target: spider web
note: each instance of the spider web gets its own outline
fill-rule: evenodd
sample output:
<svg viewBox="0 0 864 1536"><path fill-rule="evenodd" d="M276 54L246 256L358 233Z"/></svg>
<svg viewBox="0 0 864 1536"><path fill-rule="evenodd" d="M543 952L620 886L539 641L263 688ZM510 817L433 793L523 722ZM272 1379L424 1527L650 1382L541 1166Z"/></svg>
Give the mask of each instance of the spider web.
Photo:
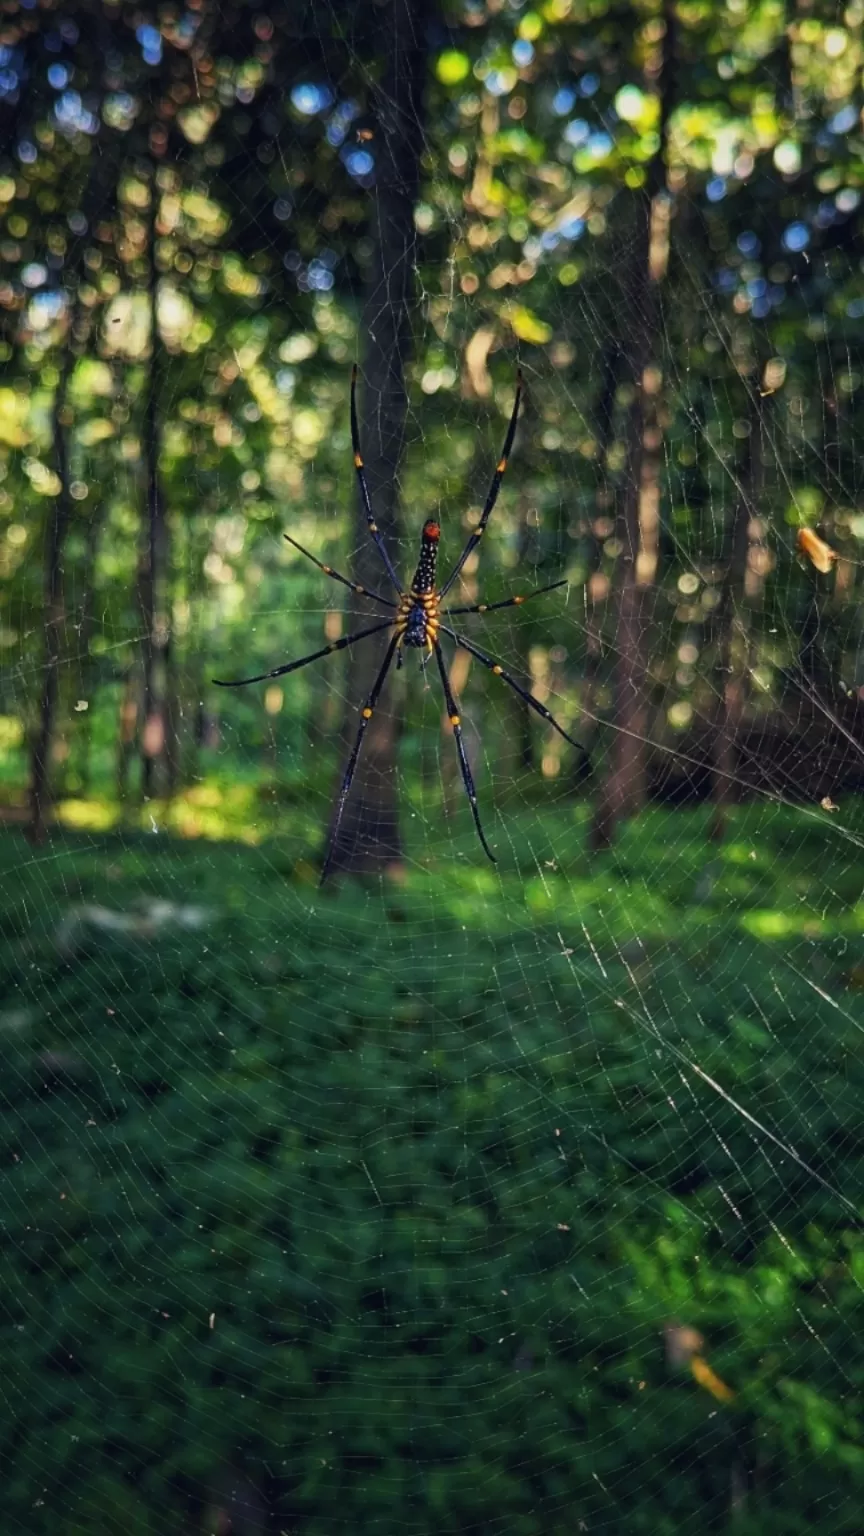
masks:
<svg viewBox="0 0 864 1536"><path fill-rule="evenodd" d="M410 655L380 703L401 720L397 771L405 846L405 881L317 891L315 861L336 785L332 739L361 701L348 696L341 657L218 704L202 687L205 742L189 792L102 829L82 791L60 806L68 832L40 851L5 839L5 878L16 892L6 962L8 1304L8 1417L23 1426L10 1469L13 1518L28 1531L85 1529L94 1516L160 1533L193 1514L205 1530L593 1530L722 1529L728 1519L792 1532L800 1508L827 1533L856 1530L856 1413L861 1387L858 1207L864 954L857 738L817 674L800 668L804 621L821 637L826 596L803 586L785 513L806 462L828 504L857 502L830 449L835 424L777 410L752 429L770 462L763 501L743 484L727 391L661 329L656 364L686 405L659 434L658 477L666 485L649 606L648 805L602 856L586 852L594 798L613 751L615 517L589 450L609 309L590 282L544 289L553 360L528 344L486 353L474 392L455 387L463 365L455 340L483 329L481 301L458 284L454 250L470 246L470 216L449 207L440 292L419 268L396 567L408 579L423 518L440 515L445 573L477 519L506 426L518 353L530 398L488 537L451 599L493 601L567 575L569 588L458 627L528 685L591 753L593 778L582 780L576 752L524 714L513 694L445 642L495 868L473 836L436 674ZM279 664L355 627L355 602L280 541L281 526L348 575L355 533L346 383L355 341L320 260L299 274L320 287L310 330L235 352L255 428L255 368L267 367L308 435L293 494L262 514L255 497L209 512L208 587L199 587L201 549L182 532L173 554L189 604L182 644L209 675ZM710 661L724 537L742 493L750 501L747 569L731 603L747 695L724 840L713 842L703 726L722 686ZM733 330L697 272L686 273L698 330L731 355ZM99 614L102 657L134 658L143 635L126 606ZM22 611L12 694L20 709L39 683ZM303 350L310 335L332 358L332 379L305 382ZM848 688L857 688L860 639L853 621L839 663ZM190 499L214 509L214 476L191 462ZM680 518L696 467L705 509L696 529ZM70 617L61 661L74 678L83 650ZM574 366L575 333L594 342L593 369ZM186 382L166 392L166 419L182 413ZM767 358L741 396L756 411ZM853 425L837 426L855 463Z"/></svg>

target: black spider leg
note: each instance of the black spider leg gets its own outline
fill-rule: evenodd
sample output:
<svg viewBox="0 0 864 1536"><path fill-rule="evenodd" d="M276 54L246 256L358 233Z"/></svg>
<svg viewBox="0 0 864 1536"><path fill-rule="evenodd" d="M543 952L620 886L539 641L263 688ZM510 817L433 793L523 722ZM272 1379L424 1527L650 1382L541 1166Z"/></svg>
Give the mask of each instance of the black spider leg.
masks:
<svg viewBox="0 0 864 1536"><path fill-rule="evenodd" d="M382 630L392 627L392 620L387 620L366 629L346 636L309 655L260 675L238 680L228 681L213 679L214 685L231 688L239 687L285 675L301 668L327 655L345 648Z"/></svg>
<svg viewBox="0 0 864 1536"><path fill-rule="evenodd" d="M440 590L438 598L443 598L456 580L469 556L480 540L496 503L514 439L522 392L522 372L518 369L516 396L501 455L496 468L482 513L480 521L470 536L451 574Z"/></svg>
<svg viewBox="0 0 864 1536"><path fill-rule="evenodd" d="M373 714L400 639L399 634L395 634L389 644L382 665L361 711L361 721L340 789L338 801L320 881L323 885L329 871L336 839L361 750L366 729Z"/></svg>
<svg viewBox="0 0 864 1536"><path fill-rule="evenodd" d="M379 550L390 578L397 591L401 596L402 588L376 523L371 503L360 446L356 402L357 364L352 369L350 404L351 435L354 463L369 530Z"/></svg>
<svg viewBox="0 0 864 1536"><path fill-rule="evenodd" d="M284 538L295 548L314 563L323 573L343 584L353 592L367 597L389 608L396 608L396 604L374 591L367 589L345 577L331 567L324 564L319 560L290 535L284 533Z"/></svg>
<svg viewBox="0 0 864 1536"><path fill-rule="evenodd" d="M481 603L470 606L444 610L445 615L451 616L492 612L513 606L518 606L532 598L569 584L565 578L535 590L523 595L515 595L505 600L489 604Z"/></svg>
<svg viewBox="0 0 864 1536"><path fill-rule="evenodd" d="M479 817L476 790L466 753L461 728L460 717L452 691L440 644L436 641L434 649L444 691L449 720L453 729L458 753L463 782L470 804L477 832L485 853L493 863L497 862L487 843Z"/></svg>
<svg viewBox="0 0 864 1536"><path fill-rule="evenodd" d="M587 748L568 734L545 706L523 687L498 663L474 645L463 636L442 623L441 628L462 648L466 650L486 667L510 686L524 701L533 710L550 725L566 740L577 748L587 762L591 760Z"/></svg>

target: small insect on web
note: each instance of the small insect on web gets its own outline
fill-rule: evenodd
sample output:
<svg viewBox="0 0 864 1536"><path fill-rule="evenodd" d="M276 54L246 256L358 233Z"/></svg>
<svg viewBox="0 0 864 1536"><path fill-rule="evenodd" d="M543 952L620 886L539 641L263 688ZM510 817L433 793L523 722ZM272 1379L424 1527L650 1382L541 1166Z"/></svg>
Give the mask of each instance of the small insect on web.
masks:
<svg viewBox="0 0 864 1536"><path fill-rule="evenodd" d="M397 595L396 600L359 585L320 561L288 534L284 537L325 574L351 590L392 611L394 616L341 638L304 657L252 677L232 681L214 680L219 687L241 687L290 673L385 630L393 630L380 670L362 707L359 727L341 784L331 835L322 871L322 882L329 871L335 842L369 722L372 718L393 660L401 667L405 646L422 650L424 663L434 654L457 750L462 778L481 845L491 862L497 862L488 845L479 816L476 791L463 740L460 714L451 685L440 640L442 632L511 688L534 711L587 759L587 749L565 731L546 707L499 663L445 621L458 616L486 613L520 605L531 598L567 585L565 579L495 603L445 608L440 605L483 535L496 502L513 444L522 394L522 374L518 373L515 399L504 443L480 518L443 586L435 587L440 527L435 519L427 519L422 529L418 564L409 588L403 589L375 520L360 448L356 401L357 365L352 372L350 403L351 434L355 468L368 528L381 556L386 573Z"/></svg>

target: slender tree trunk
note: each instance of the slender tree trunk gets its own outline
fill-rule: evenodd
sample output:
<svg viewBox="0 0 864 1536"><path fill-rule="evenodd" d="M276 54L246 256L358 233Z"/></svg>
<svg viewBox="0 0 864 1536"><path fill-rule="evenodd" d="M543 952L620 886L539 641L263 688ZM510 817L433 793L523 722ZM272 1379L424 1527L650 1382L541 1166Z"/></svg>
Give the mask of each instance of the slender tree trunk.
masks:
<svg viewBox="0 0 864 1536"><path fill-rule="evenodd" d="M69 384L75 363L71 342L71 323L52 411L52 430L54 466L60 485L49 514L45 540L43 586L44 624L44 667L38 720L32 741L30 759L30 815L29 836L34 845L45 841L50 792L50 757L59 687L59 671L65 615L63 580L63 550L72 508L69 486L68 448L64 418Z"/></svg>
<svg viewBox="0 0 864 1536"><path fill-rule="evenodd" d="M601 381L594 413L596 452L595 518L590 527L589 572L585 587L585 608L586 630L584 680L581 701L585 745L592 743L595 732L596 693L603 665L602 608L607 598L606 578L600 569L603 545L611 530L608 520L612 503L608 458L613 439L615 415L615 401L621 366L621 343L613 337L603 347ZM580 756L575 763L570 782L574 793L583 785L586 775L586 759Z"/></svg>
<svg viewBox="0 0 864 1536"><path fill-rule="evenodd" d="M88 706L79 728L82 744L80 756L80 770L82 785L82 794L86 796L90 791L92 730L94 711L94 667L91 647L95 628L96 572L100 537L107 511L107 499L103 492L100 502L91 513L85 536L84 568L82 574L82 595L78 611L79 673L81 696Z"/></svg>
<svg viewBox="0 0 864 1536"><path fill-rule="evenodd" d="M158 274L156 262L156 226L158 214L158 191L154 174L151 185L149 256L149 292L151 347L143 429L147 514L139 570L138 590L143 629L142 648L143 679L142 790L145 797L171 792L176 778L175 713L170 699L172 664L170 616L170 557L169 532L159 469L160 433L159 416L163 383L162 351L158 326Z"/></svg>
<svg viewBox="0 0 864 1536"><path fill-rule="evenodd" d="M832 710L842 709L845 701L840 682L845 622L844 608L856 598L853 565L842 559L829 576L821 575L814 570L810 572L811 600L800 631L798 661L802 672L821 697L829 699ZM841 395L837 388L837 367L828 342L817 352L822 403L822 462L827 473L828 502L820 519L821 530L832 546L838 542L838 520L842 526L856 499L848 493L844 480L843 443L855 441L842 416Z"/></svg>
<svg viewBox="0 0 864 1536"><path fill-rule="evenodd" d="M87 704L87 709L79 723L77 734L80 741L79 759L82 797L90 794L92 773L92 744L95 707L96 670L92 652L92 642L96 627L97 568L100 540L109 509L109 497L103 484L98 493L99 500L91 509L86 526L80 602L78 606L77 629L79 644L79 682L81 697ZM124 393L123 365L116 356L111 363L114 404Z"/></svg>
<svg viewBox="0 0 864 1536"><path fill-rule="evenodd" d="M63 583L63 551L72 511L66 414L68 389L78 354L84 350L93 319L77 301L77 286L85 245L80 236L69 253L66 278L69 322L52 413L52 439L55 470L60 484L46 527L43 585L45 658L38 718L30 753L30 818L29 835L35 844L44 840L50 799L50 759L59 687L59 672L65 611ZM114 199L117 146L111 138L109 150L91 156L81 194L81 208L87 229L107 201Z"/></svg>
<svg viewBox="0 0 864 1536"><path fill-rule="evenodd" d="M618 503L617 534L621 549L617 587L613 677L614 729L609 770L600 791L590 835L590 845L594 851L611 846L618 820L639 810L644 800L647 719L646 685L648 664L647 595L653 582L657 558L659 506L660 431L656 397L661 377L654 363L659 325L659 291L668 261L668 225L670 208L666 185L666 138L674 97L675 11L670 0L664 6L665 33L648 73L660 102L658 149L648 166L645 190L638 195L636 232L624 303L625 322L632 326L632 344L622 348L623 369L633 389L626 434L626 466Z"/></svg>
<svg viewBox="0 0 864 1536"><path fill-rule="evenodd" d="M511 692L509 710L501 709L507 740L500 750L504 759L511 761L513 776L532 774L537 764L533 725L536 718L521 698ZM539 541L532 525L530 498L525 490L520 490L517 502L517 591L540 584L547 578L538 573L535 579L532 559L539 553ZM528 463L533 471L538 468L533 451L537 435L537 414L532 393L529 389L524 395L519 428L521 461ZM530 651L532 627L522 616L515 618L510 635L517 673L521 678L531 679ZM499 707L507 705L498 687L490 695L491 702ZM542 473L548 472L548 462L544 459L540 468ZM499 641L490 639L491 646L494 650ZM532 605L530 612L536 616L536 611ZM491 551L484 554L487 560Z"/></svg>
<svg viewBox="0 0 864 1536"><path fill-rule="evenodd" d="M737 474L738 488L724 556L725 570L717 614L718 645L716 699L711 723L712 795L714 809L709 828L710 840L720 841L725 834L728 806L732 802L737 761L736 742L738 738L746 695L747 672L746 657L741 653L747 642L743 611L736 606L743 602L753 508L760 500L763 471L763 406L760 394L761 382L757 373L750 395L747 436L743 443Z"/></svg>
<svg viewBox="0 0 864 1536"><path fill-rule="evenodd" d="M363 456L377 523L396 563L399 553L399 511L397 476L402 453L407 402L405 371L411 348L411 312L416 245L414 209L418 193L426 48L426 0L392 0L381 12L385 74L373 102L378 127L372 142L376 157L375 180L372 190L374 245L371 276L362 318L364 348L360 416ZM370 722L354 782L334 844L331 866L333 872L379 873L399 864L401 853L395 768L399 722L392 685ZM350 653L348 692L350 707L345 725L346 757L356 732L360 709L380 666L387 635L364 642ZM352 574L364 586L388 585L358 501L356 551ZM357 629L382 614L361 599L351 602Z"/></svg>
<svg viewBox="0 0 864 1536"><path fill-rule="evenodd" d="M532 729L532 713L524 702L514 692L511 707L513 717L516 771L520 774L532 774L535 764L535 756ZM520 498L518 508L517 570L521 581L526 581L533 541L528 519L529 509L524 493ZM529 630L523 622L515 624L513 635L513 645L519 673L524 678L531 677ZM523 416L523 434L528 425Z"/></svg>
<svg viewBox="0 0 864 1536"><path fill-rule="evenodd" d="M129 798L129 778L131 765L134 754L139 710L138 690L135 669L130 667L125 674L123 681L118 721L116 764L116 790L118 800L122 806Z"/></svg>

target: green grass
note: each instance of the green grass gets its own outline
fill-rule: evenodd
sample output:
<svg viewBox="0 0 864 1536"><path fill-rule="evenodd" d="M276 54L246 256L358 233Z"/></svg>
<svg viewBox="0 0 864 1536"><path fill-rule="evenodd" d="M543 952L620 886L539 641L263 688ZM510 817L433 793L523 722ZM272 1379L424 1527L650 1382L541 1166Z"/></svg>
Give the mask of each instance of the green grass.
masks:
<svg viewBox="0 0 864 1536"><path fill-rule="evenodd" d="M213 1531L232 1480L245 1479L272 1512L272 1528L317 1536L472 1531L535 1534L587 1530L858 1533L864 1481L862 1434L864 1249L857 1219L864 1168L864 924L859 807L840 815L754 806L736 813L726 845L708 845L703 813L649 813L606 858L586 859L583 810L528 811L499 825L499 868L479 864L467 824L436 853L428 832L402 886L317 890L304 827L250 846L140 834L64 833L38 853L10 833L0 840L0 1033L5 1223L0 1427L7 1529L48 1535ZM663 1347L668 1325L700 1330L709 1366L736 1396L724 1402Z"/></svg>

